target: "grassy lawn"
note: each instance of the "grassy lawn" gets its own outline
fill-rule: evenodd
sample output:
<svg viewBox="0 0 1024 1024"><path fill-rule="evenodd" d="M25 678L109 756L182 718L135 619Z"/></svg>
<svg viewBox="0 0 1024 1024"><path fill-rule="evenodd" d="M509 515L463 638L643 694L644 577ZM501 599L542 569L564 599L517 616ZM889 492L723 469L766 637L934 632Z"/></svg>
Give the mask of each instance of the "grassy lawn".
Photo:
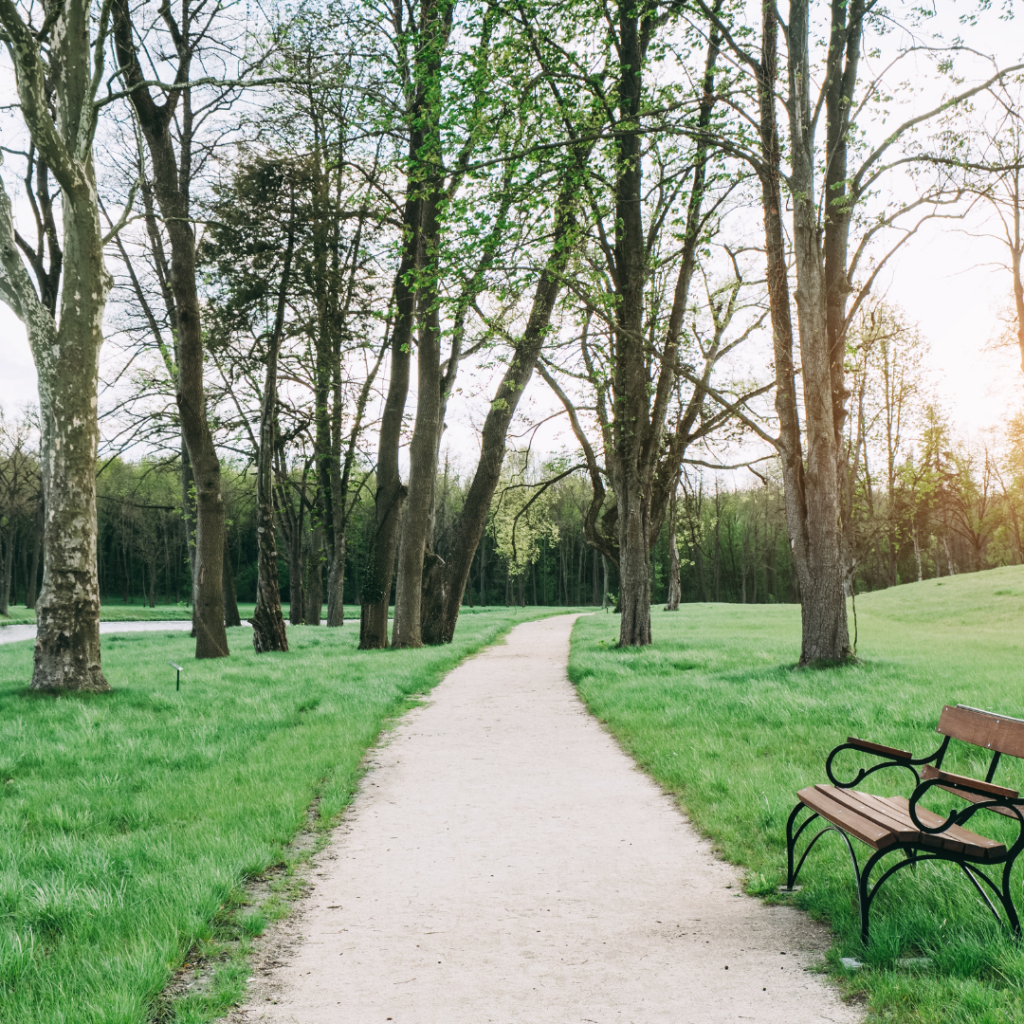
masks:
<svg viewBox="0 0 1024 1024"><path fill-rule="evenodd" d="M766 894L785 881L785 824L799 787L825 781L824 762L828 751L851 734L925 755L939 746L935 726L943 703L962 703L1024 718L1024 568L1016 567L898 587L857 598L860 666L798 673L790 668L799 654L799 609L785 606L685 605L679 613L655 612L651 649L614 650L619 624L610 614L579 619L573 634L570 675L590 707L655 779L677 795L697 825L728 859L747 869L750 891ZM999 929L958 867L931 863L893 877L872 905L872 940L867 950L860 942L851 864L841 838L829 835L819 841L801 874L797 905L832 924L836 940L827 962L851 993L863 992L876 1021L984 1024L1024 1020L1024 951ZM944 768L983 778L988 759L955 742ZM868 790L888 795L904 791L909 773L898 771L872 775ZM981 813L972 827L990 836L1015 836L1016 828L996 815ZM994 780L1024 791L1024 765L1006 757ZM843 971L839 957L855 957L869 966L855 974ZM1024 913L1021 867L1013 877L1020 911ZM941 794L930 806L945 813L956 800ZM924 955L932 959L929 965L899 965L896 960Z"/></svg>
<svg viewBox="0 0 1024 1024"><path fill-rule="evenodd" d="M334 821L355 790L364 753L385 724L438 682L445 672L517 623L559 609L467 611L461 615L456 640L448 647L411 651L357 652L358 629L289 628L292 654L255 656L246 629L230 630L231 659L196 662L193 640L179 632L103 636L103 667L115 691L101 696L39 697L26 690L31 664L31 641L0 646L0 1022L8 1024L140 1024L154 1019L156 999L193 949L214 953L227 914L243 941L266 925L261 913L239 906L243 883L281 862L283 848L305 824L313 800L322 826ZM208 1021L241 995L247 974L243 956L226 956L214 984L161 1009L159 1021ZM185 664L180 694L167 660Z"/></svg>

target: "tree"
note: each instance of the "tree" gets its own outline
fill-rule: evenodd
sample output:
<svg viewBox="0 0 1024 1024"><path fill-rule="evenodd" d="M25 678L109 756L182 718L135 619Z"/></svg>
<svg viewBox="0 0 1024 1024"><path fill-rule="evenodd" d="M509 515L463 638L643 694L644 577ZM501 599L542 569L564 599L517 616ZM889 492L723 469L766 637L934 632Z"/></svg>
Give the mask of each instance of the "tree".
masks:
<svg viewBox="0 0 1024 1024"><path fill-rule="evenodd" d="M776 446L782 460L789 537L800 586L802 631L800 665L831 664L852 658L847 622L846 593L851 567L842 517L842 433L847 416L844 360L849 322L869 293L874 281L891 254L945 203L958 201L963 191L948 192L944 178L905 204L889 201L873 217L858 219L866 202L879 192L882 179L895 167L929 161L934 155L915 151L893 156L893 147L908 143L915 131L1019 68L1007 68L886 130L884 138L872 146L862 136L860 119L884 90L882 78L863 86L859 76L866 31L882 13L877 0L831 3L821 17L811 0L791 0L785 21L772 0L761 3L760 53L748 47L748 26L731 24L701 0L697 0L700 13L718 27L731 54L750 74L747 94L754 102L746 122L759 125L756 146L750 148L742 136L721 142L750 162L761 182L769 299L774 339L778 436L761 435ZM882 254L854 286L874 239L903 222L902 236L895 246ZM782 211L791 209L793 291ZM798 339L803 418L798 405L796 347ZM782 89L779 84L779 38L785 43ZM924 209L916 221L900 219ZM850 245L854 224L860 232ZM901 57L918 51L914 44ZM792 304L796 300L796 333Z"/></svg>
<svg viewBox="0 0 1024 1024"><path fill-rule="evenodd" d="M174 297L176 357L176 401L195 490L194 620L197 658L223 657L229 654L224 623L223 576L225 521L219 462L208 420L203 379L204 349L196 275L196 241L192 223L190 196L194 133L190 76L193 62L208 36L210 22L205 12L195 10L188 0L182 4L179 21L174 19L169 5L160 9L177 65L172 84L158 86L167 98L159 103L141 63L132 12L126 0L117 0L112 6L115 47L130 101L150 154L153 190L170 244L170 286ZM175 117L181 107L183 128L175 139Z"/></svg>
<svg viewBox="0 0 1024 1024"><path fill-rule="evenodd" d="M259 432L255 447L256 474L258 575L256 607L251 621L256 652L289 651L282 613L277 560L273 478L278 402L278 364L286 327L286 315L298 237L302 227L298 211L298 194L308 182L309 167L301 158L260 157L238 168L229 188L221 188L214 210L218 220L199 255L218 269L220 309L209 320L224 333L234 334L242 331L255 339L250 357L266 364L259 414ZM283 233L283 245L270 243L266 229L268 220Z"/></svg>
<svg viewBox="0 0 1024 1024"><path fill-rule="evenodd" d="M50 308L47 291L36 293L17 246L9 195L0 187L0 297L25 324L39 379L44 501L45 505L43 586L36 605L38 626L32 684L34 689L102 691L109 689L100 665L99 626L100 599L97 574L95 462L98 442L97 389L103 311L111 280L104 263L93 149L109 13L105 7L94 29L91 4L75 0L45 10L39 30L26 22L12 0L0 0L0 22L14 70L21 112L34 152L60 186L63 236L60 298Z"/></svg>

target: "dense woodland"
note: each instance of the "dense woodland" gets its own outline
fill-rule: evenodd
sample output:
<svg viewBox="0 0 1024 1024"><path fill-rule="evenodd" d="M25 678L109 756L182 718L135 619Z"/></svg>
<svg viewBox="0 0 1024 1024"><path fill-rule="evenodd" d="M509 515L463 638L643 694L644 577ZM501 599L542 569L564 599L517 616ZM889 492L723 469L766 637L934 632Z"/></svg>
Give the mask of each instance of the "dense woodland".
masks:
<svg viewBox="0 0 1024 1024"><path fill-rule="evenodd" d="M97 625L103 601L191 602L197 657L226 657L237 600L252 602L256 651L288 651L286 622L340 624L357 604L362 649L449 642L465 604L614 604L623 646L650 644L650 607L660 601L800 602L803 665L851 658L846 596L853 591L1021 560L1020 420L990 439L957 438L934 398L925 368L927 343L900 309L875 297L877 283L905 242L954 222L997 238L1005 257L1009 344L1024 348L1020 187L1023 65L980 55L1011 8L939 16L915 5L713 2L580 4L462 0L327 0L264 6L25 0L0 4L3 73L18 101L0 109L5 147L0 192L0 298L25 326L39 378L39 406L4 422L0 605L35 603L39 625L33 686L104 690ZM473 421L477 442L450 446L448 427ZM537 431L556 418L564 429L556 443Z"/></svg>
<svg viewBox="0 0 1024 1024"><path fill-rule="evenodd" d="M936 406L925 404L920 414L907 409L891 474L887 458L884 409L875 409L870 423L857 425L871 435L853 466L851 519L856 525L856 566L851 585L858 593L923 579L1024 563L1024 419L1013 420L1005 437L972 444L953 435ZM691 468L681 476L674 518L681 602L798 603L798 586L792 567L778 466L768 461L755 465L758 477L745 484ZM467 605L616 606L617 569L586 541L583 525L590 494L585 472L578 470L548 487L515 526L516 544L512 540L513 519L525 503L519 496L520 475L505 477L476 555L464 599ZM115 458L99 467L99 576L104 604L189 604L193 596L180 493L180 466L154 461L131 463ZM41 577L41 511L38 461L30 428L4 428L0 467L0 499L3 503L0 596L4 615L11 603L33 606ZM233 591L238 602L255 602L257 585L256 498L252 467L228 462L223 470L228 522L226 596ZM353 502L345 571L344 603L359 606L373 512L371 475ZM308 551L294 569L287 556L278 560L282 593L291 623L316 623L324 614L306 606L304 581L319 568L319 591L323 595L328 567L323 557L311 566ZM457 539L450 531L464 500L466 481L449 469L439 477L434 546L443 559ZM651 552L652 595L658 604L669 600L672 519L664 525ZM558 475L559 463L534 467L535 487L525 489L532 498L543 480ZM291 515L297 517L303 481L293 479ZM279 548L286 555L294 550L282 535Z"/></svg>

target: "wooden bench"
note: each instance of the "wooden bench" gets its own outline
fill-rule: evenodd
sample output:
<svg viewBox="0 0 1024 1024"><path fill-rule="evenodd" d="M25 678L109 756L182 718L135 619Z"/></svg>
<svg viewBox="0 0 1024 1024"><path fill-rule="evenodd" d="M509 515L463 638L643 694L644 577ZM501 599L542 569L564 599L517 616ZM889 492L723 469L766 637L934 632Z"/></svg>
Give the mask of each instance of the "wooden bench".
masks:
<svg viewBox="0 0 1024 1024"><path fill-rule="evenodd" d="M1024 721L960 705L944 707L936 731L945 737L936 751L927 757L915 759L910 752L850 737L830 752L825 771L831 784L811 786L797 792L799 800L787 823L788 881L783 891L792 891L804 862L817 840L827 832L839 832L849 849L856 879L863 941L868 939L870 905L880 886L899 869L928 860L945 860L960 865L998 921L1002 919L985 886L1002 906L1006 922L1019 938L1022 928L1011 896L1010 877L1014 862L1024 846L1024 803L1017 791L992 783L1002 754L1024 759ZM985 780L979 780L946 772L940 769L951 739L975 745L992 754ZM909 798L878 796L854 790L863 780L878 770L901 767L912 772L916 784ZM1019 823L1018 835L1011 845L985 837L963 826L982 810L1004 815ZM841 781L832 770L837 757L847 749L878 756L880 762L858 772L851 781ZM952 810L945 819L920 805L922 798L935 787L964 800L968 806ZM829 823L808 841L801 857L795 860L796 846L807 826L820 817ZM889 854L902 854L904 858L887 867L872 886L870 880L873 869ZM854 837L874 850L861 870L850 837ZM984 869L1002 864L1001 880L997 885ZM798 819L805 810L812 812L797 826Z"/></svg>

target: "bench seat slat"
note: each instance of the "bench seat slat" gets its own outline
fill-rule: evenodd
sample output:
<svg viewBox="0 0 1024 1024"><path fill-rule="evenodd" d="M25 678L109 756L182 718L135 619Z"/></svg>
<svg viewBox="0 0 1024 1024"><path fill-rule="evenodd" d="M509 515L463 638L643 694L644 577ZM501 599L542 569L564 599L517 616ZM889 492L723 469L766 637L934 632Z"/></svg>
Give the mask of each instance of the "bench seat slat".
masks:
<svg viewBox="0 0 1024 1024"><path fill-rule="evenodd" d="M909 817L909 810L894 806L885 798L870 794L845 791L843 796L868 817L884 827L891 828L899 842L920 843L934 848L947 849L963 853L964 844L951 838L947 839L940 835L932 835L922 833ZM921 820L928 825L932 825L922 817Z"/></svg>
<svg viewBox="0 0 1024 1024"><path fill-rule="evenodd" d="M797 797L809 808L878 851L896 843L917 845L956 852L978 859L997 859L1006 853L1005 845L955 825L938 834L922 833L909 817L909 801L902 797L883 797L836 788L826 785L816 785L800 791ZM918 819L927 827L936 827L944 821L944 817L918 806Z"/></svg>
<svg viewBox="0 0 1024 1024"><path fill-rule="evenodd" d="M836 799L828 791L831 787L812 786L798 792L798 798L809 808L877 850L896 843L896 838L890 831L865 817Z"/></svg>
<svg viewBox="0 0 1024 1024"><path fill-rule="evenodd" d="M953 825L939 835L951 837L964 845L966 852L974 856L983 856L991 858L998 858L1005 854L1006 850L1005 844L977 834L959 825ZM945 817L930 811L918 805L917 814L922 823L929 827L936 827L944 821ZM893 797L889 799L904 808L909 816L909 800L904 797Z"/></svg>

